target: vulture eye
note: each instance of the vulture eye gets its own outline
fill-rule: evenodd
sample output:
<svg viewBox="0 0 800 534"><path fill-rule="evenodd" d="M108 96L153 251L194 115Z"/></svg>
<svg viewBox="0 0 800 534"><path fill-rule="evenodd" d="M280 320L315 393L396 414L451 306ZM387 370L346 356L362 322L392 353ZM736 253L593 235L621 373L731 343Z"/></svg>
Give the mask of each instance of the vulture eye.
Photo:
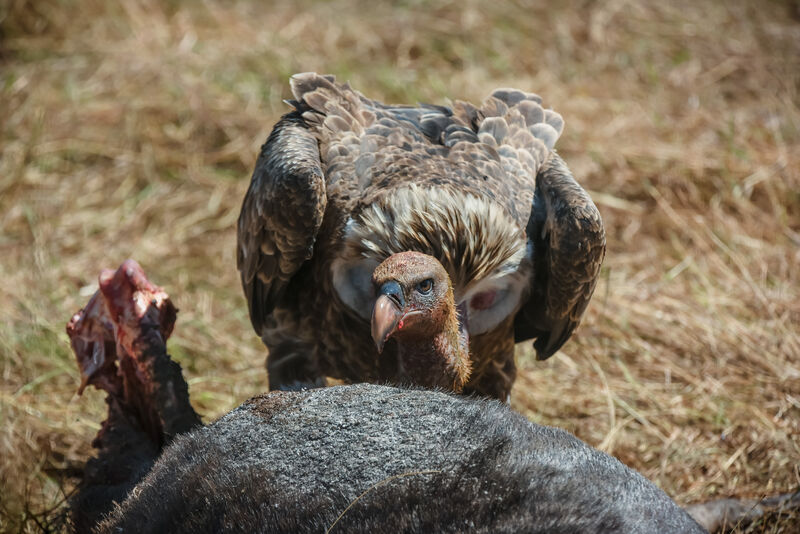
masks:
<svg viewBox="0 0 800 534"><path fill-rule="evenodd" d="M425 279L417 285L416 290L422 294L428 294L432 290L433 284L433 279Z"/></svg>

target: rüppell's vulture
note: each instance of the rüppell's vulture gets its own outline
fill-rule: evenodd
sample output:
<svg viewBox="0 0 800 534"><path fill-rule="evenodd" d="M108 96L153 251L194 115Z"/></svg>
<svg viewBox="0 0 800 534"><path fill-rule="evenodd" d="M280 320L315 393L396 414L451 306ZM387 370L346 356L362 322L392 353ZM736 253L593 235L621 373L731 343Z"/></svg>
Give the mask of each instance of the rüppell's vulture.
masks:
<svg viewBox="0 0 800 534"><path fill-rule="evenodd" d="M351 381L403 382L412 363L403 361L394 338L380 344L373 339L371 321L382 291L372 279L376 266L394 254L413 250L435 257L448 276L468 345L469 375L464 390L507 400L515 376L514 343L532 339L539 359L549 358L565 343L579 323L595 287L605 249L605 236L599 212L553 148L564 126L560 115L542 107L540 96L511 89L497 89L480 107L457 100L452 107L387 105L369 99L330 76L306 73L291 77L292 111L280 118L262 149L239 217L237 261L253 327L270 350L267 364L271 389L291 389L323 384L325 375Z"/></svg>

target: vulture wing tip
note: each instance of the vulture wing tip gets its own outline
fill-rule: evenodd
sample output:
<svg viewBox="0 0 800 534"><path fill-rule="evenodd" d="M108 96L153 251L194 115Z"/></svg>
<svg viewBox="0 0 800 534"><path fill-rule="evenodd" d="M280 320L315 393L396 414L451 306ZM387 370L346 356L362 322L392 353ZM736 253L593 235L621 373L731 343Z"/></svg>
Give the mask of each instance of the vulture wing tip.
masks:
<svg viewBox="0 0 800 534"><path fill-rule="evenodd" d="M536 339L533 344L536 351L537 360L542 361L548 359L560 349L570 337L577 325L577 323L569 319L569 317L565 317L554 324L549 332L545 332Z"/></svg>

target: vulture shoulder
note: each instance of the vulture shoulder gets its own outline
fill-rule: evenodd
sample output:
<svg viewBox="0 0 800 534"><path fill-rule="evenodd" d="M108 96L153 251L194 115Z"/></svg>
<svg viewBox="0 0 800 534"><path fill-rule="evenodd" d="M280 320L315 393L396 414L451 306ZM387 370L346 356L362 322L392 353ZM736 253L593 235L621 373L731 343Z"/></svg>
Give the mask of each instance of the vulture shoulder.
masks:
<svg viewBox="0 0 800 534"><path fill-rule="evenodd" d="M534 345L538 359L546 359L557 351L567 340L578 325L594 291L606 248L604 228L599 212L587 193L575 182L564 161L554 153L538 175L531 214L527 228L528 238L534 249L534 277L532 281L531 295L515 317L515 343L536 337Z"/></svg>
<svg viewBox="0 0 800 534"><path fill-rule="evenodd" d="M315 241L324 216L327 200L325 182L316 139L299 113L286 114L276 125L260 153L248 192L245 197L238 222L237 264L254 329L260 334L265 321L276 305L292 276L312 254Z"/></svg>

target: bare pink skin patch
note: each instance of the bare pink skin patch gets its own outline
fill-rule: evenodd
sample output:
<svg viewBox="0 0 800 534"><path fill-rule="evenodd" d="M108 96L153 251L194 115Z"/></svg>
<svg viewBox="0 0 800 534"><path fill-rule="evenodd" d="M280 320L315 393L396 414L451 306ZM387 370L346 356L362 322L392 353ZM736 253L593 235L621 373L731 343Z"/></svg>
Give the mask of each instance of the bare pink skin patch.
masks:
<svg viewBox="0 0 800 534"><path fill-rule="evenodd" d="M485 291L477 294L470 300L470 308L477 310L485 310L491 308L494 303L496 295L496 291Z"/></svg>

